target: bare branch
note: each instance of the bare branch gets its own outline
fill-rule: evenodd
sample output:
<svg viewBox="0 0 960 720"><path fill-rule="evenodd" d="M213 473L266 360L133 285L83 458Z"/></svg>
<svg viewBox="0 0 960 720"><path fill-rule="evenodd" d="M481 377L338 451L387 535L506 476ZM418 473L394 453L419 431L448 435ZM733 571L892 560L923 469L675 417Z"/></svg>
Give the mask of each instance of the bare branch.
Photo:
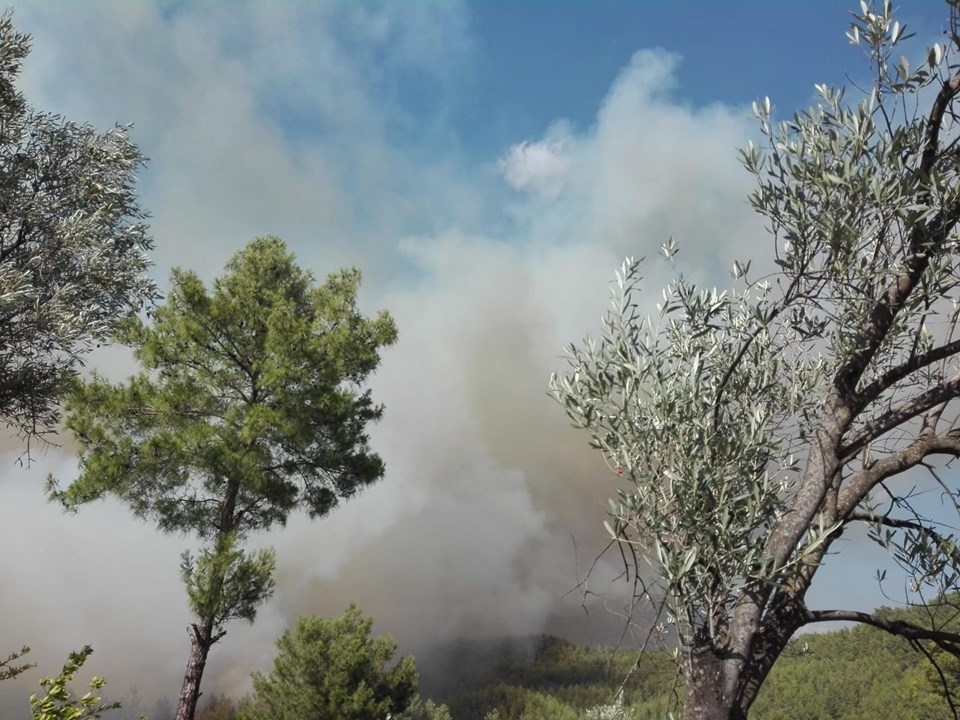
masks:
<svg viewBox="0 0 960 720"><path fill-rule="evenodd" d="M948 556L954 566L960 565L960 550L956 547L955 543L928 524L916 521L890 517L886 515L878 515L857 512L851 514L848 521L858 521L896 529L911 530L933 541L940 553L944 556Z"/></svg>
<svg viewBox="0 0 960 720"><path fill-rule="evenodd" d="M6 659L0 659L0 681L14 678L35 666L35 664L15 664L15 662L30 652L29 646L23 646L20 650L10 653Z"/></svg>
<svg viewBox="0 0 960 720"><path fill-rule="evenodd" d="M939 542L944 542L947 540L937 532L928 526L916 521L890 517L887 515L876 515L868 513L855 512L848 517L848 521L852 522L857 521L869 523L879 524L887 527L899 529L909 529L929 535L933 539Z"/></svg>
<svg viewBox="0 0 960 720"><path fill-rule="evenodd" d="M915 372L936 362L950 357L960 352L960 340L956 340L944 345L933 349L920 355L912 357L910 361L889 370L857 392L856 405L862 409L878 398L881 394L903 379Z"/></svg>
<svg viewBox="0 0 960 720"><path fill-rule="evenodd" d="M867 423L845 443L840 447L839 454L842 460L846 462L853 458L868 444L900 425L945 402L960 396L960 375L950 380L913 397L899 407L886 412Z"/></svg>
<svg viewBox="0 0 960 720"><path fill-rule="evenodd" d="M925 640L934 642L940 648L954 655L960 655L960 634L942 630L937 630L926 628L901 620L890 620L868 613L850 610L806 610L806 620L807 624L821 622L850 621L873 626L886 632L906 639L915 645L921 641Z"/></svg>
<svg viewBox="0 0 960 720"><path fill-rule="evenodd" d="M851 478L841 490L838 505L838 517L843 518L849 517L871 489L887 478L919 465L927 456L935 454L949 454L960 458L960 430L954 430L944 435L925 435L917 439L901 451L877 461L869 467L862 470Z"/></svg>
<svg viewBox="0 0 960 720"><path fill-rule="evenodd" d="M937 151L939 147L939 135L942 128L944 114L952 101L960 91L960 72L943 83L930 111L923 151L919 171L925 174L929 173L937 157Z"/></svg>

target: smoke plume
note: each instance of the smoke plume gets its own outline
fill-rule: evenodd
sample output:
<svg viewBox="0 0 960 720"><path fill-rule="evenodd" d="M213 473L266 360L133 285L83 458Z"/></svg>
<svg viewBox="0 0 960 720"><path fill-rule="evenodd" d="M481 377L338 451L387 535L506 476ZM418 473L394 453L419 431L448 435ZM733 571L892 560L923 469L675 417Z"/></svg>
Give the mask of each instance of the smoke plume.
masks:
<svg viewBox="0 0 960 720"><path fill-rule="evenodd" d="M24 22L37 39L27 94L40 106L105 123L128 117L142 122L134 136L154 159L143 183L143 204L153 209L159 273L180 262L212 279L230 255L259 233L279 233L318 276L349 262L367 271L364 305L391 311L401 332L370 384L387 410L371 441L388 466L385 480L318 523L295 517L286 528L253 540L278 549L278 589L253 626L235 625L212 651L204 690L237 694L248 690L249 672L270 667L274 639L301 614L339 614L351 601L376 618L376 630L397 636L403 652L425 655L440 641L557 632L583 641L615 638L626 588L610 581L619 571L613 556L599 565L592 589L608 593L584 614L574 587L604 541L601 521L617 480L546 393L549 374L563 368L562 347L598 330L613 272L626 254L650 257L647 286L655 299L668 269L654 259L659 245L673 235L692 274L719 279L735 257L754 256L765 235L744 201L751 179L738 167L735 150L751 132L743 108L685 106L674 95L678 58L662 51L639 51L614 80L592 126L581 130L562 120L478 165L446 146L428 157L390 145L389 120L399 109L379 97L371 63L440 74L470 63L468 31L456 4L427 4L409 15L320 4L201 6L166 13L145 4L107 3L23 11ZM48 472L68 481L76 469L68 447L51 449L25 468L15 464L23 449L13 440L2 457L0 515L6 549L0 556L0 652L30 643L43 673L54 673L69 651L89 642L95 649L88 671L106 676L115 695L135 686L147 701L177 693L186 657L189 616L178 574L178 556L194 539L160 535L110 500L69 517L44 501L41 488ZM293 103L327 129L315 138L285 135L266 102ZM118 379L131 370L128 355L113 349L93 357L91 365ZM39 676L36 670L2 694L24 698ZM312 48L319 56L277 50L279 39ZM288 78L320 74L307 90ZM275 85L264 67L291 73ZM354 34L349 53L340 40L346 26ZM466 38L450 45L450 29Z"/></svg>

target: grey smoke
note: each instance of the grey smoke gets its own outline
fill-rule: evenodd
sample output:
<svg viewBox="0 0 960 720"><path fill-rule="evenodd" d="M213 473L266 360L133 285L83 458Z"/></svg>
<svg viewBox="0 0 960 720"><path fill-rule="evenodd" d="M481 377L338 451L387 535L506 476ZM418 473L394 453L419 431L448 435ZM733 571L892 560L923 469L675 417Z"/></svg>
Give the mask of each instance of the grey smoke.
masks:
<svg viewBox="0 0 960 720"><path fill-rule="evenodd" d="M562 369L562 347L598 329L613 271L626 254L650 256L649 289L656 296L669 269L654 260L657 247L672 234L683 250L682 261L691 273L724 279L718 268L755 253L765 235L744 201L751 180L737 165L735 149L751 132L742 108L683 106L671 95L678 59L661 51L638 52L615 80L591 128L579 131L563 121L503 152L497 177L458 156L425 159L389 145L384 119L395 109L379 101L367 58L345 54L324 11L308 4L277 6L253 2L227 14L210 4L168 18L152 6L127 3L24 9L22 22L37 38L29 95L43 107L108 124L121 117L141 121L135 137L154 158L144 182L143 204L154 211L159 273L180 262L213 278L229 255L257 234L276 232L320 275L346 263L366 270L365 306L390 309L400 327L400 343L387 352L371 386L388 410L371 438L389 468L385 480L319 523L295 518L286 529L254 540L278 548L278 590L253 626L234 625L212 653L204 691L244 693L252 670L268 668L274 640L299 614L337 614L353 601L377 619L376 631L395 634L403 652L426 653L437 641L560 632L582 640L608 640L620 621L599 600L585 617L576 593L564 596L603 542L602 518L617 481L545 393L549 372ZM188 615L178 572L178 556L193 540L159 535L111 501L65 516L44 501L40 487L47 472L69 479L76 464L68 452L52 450L27 470L16 466L16 442L0 458L0 523L6 543L0 558L0 652L28 642L41 666L18 683L3 684L0 696L25 698L41 673L55 672L69 651L89 642L96 648L87 672L105 675L116 694L136 686L147 703L178 690L187 648ZM289 74L318 72L353 91L328 97L319 85L300 100L334 126L333 140L286 138L261 106L270 81L259 62L231 50L230 39L245 36L264 53L284 41L306 43L302 28L310 23L323 59L279 56ZM406 17L384 8L378 18L386 33L364 41L389 47L393 63L456 68L470 59L449 47L443 33L453 26L467 37L460 6L443 4L443 8ZM625 587L607 582L619 571L612 557L600 566L595 585L614 609L622 604ZM114 378L130 371L129 358L111 349L90 363ZM493 213L506 229L491 237L482 221ZM434 62L452 52L457 63Z"/></svg>

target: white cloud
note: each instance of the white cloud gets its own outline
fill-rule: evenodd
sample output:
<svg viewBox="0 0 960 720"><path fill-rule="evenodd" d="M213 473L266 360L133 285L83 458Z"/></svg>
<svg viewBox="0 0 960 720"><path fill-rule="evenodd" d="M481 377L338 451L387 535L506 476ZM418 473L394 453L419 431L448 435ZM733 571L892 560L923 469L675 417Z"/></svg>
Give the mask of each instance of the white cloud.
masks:
<svg viewBox="0 0 960 720"><path fill-rule="evenodd" d="M500 160L498 165L507 183L516 190L528 192L547 198L556 198L563 189L563 185L571 168L572 160L568 152L572 140L567 123L559 123L548 131L547 137L539 141L527 140L513 145Z"/></svg>
<svg viewBox="0 0 960 720"><path fill-rule="evenodd" d="M428 214L456 222L461 210L457 185L436 179L430 164L446 165L449 161L435 153L409 155L393 146L390 136L422 132L399 100L396 78L451 87L451 76L471 53L459 3L429 3L403 10L391 3L363 7L350 3L279 4L268 2L173 4L128 3L121 0L70 5L27 3L18 9L17 22L35 35L35 51L26 67L28 95L38 106L107 126L118 120L135 122L134 137L152 159L145 176L144 197L152 211L159 271L187 260L213 274L222 264L228 252L256 235L271 232L284 236L326 269L377 257L386 236L418 229ZM443 115L445 96L437 90L437 116Z"/></svg>
<svg viewBox="0 0 960 720"><path fill-rule="evenodd" d="M526 140L512 147L500 161L508 180L516 189L532 191L549 202L521 203L513 209L530 236L549 246L574 241L608 249L616 255L653 255L660 244L672 236L695 266L716 265L702 256L706 253L739 251L751 257L758 251L754 240L762 236L760 224L743 199L752 187L752 178L739 166L736 151L753 131L745 109L716 105L700 108L689 106L674 98L679 57L660 50L638 51L616 79L598 111L595 125L579 134L562 125L549 128L543 140Z"/></svg>

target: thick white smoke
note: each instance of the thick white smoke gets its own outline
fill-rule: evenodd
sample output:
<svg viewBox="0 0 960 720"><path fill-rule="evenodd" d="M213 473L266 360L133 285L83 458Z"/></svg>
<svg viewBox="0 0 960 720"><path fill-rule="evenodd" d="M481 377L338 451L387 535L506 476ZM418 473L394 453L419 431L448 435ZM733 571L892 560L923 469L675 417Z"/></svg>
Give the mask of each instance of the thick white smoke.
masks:
<svg viewBox="0 0 960 720"><path fill-rule="evenodd" d="M751 180L738 166L735 151L751 130L742 108L691 108L671 94L679 59L661 51L639 51L615 79L592 127L579 131L561 120L476 168L461 157L429 157L391 145L386 127L398 108L379 96L374 61L437 75L443 88L470 58L464 11L453 3L427 4L408 16L390 9L354 11L350 5L252 3L171 10L123 2L24 10L18 20L36 36L26 89L36 104L104 124L119 118L138 121L135 137L154 158L143 182L143 204L153 210L159 272L180 263L213 278L232 253L257 234L279 233L318 276L349 262L367 270L364 304L391 310L400 328L400 344L386 352L372 388L388 410L371 435L388 468L385 481L318 523L295 517L287 528L256 540L278 548L278 590L253 627L235 626L211 654L206 691L243 692L251 670L269 666L275 637L301 613L336 614L355 601L410 652L447 638L567 632L581 638L598 637L610 628L611 617L601 606L584 618L576 595L562 599L577 581L574 538L581 572L603 541L601 520L616 481L546 393L549 372L562 369L562 346L598 329L613 271L626 253L650 257L649 288L658 294L667 269L655 260L657 246L673 235L691 272L722 279L716 269L766 246L765 236L744 200ZM192 539L160 536L110 501L68 517L43 501L41 486L48 471L69 480L75 462L66 451L51 451L28 470L15 466L16 449L1 457L0 518L5 550L0 555L0 652L29 642L44 670L55 670L68 651L89 642L96 649L89 670L106 676L117 694L137 685L145 699L177 692L187 651L188 612L178 576L178 555ZM297 137L284 130L276 106L305 114L326 129L316 136ZM104 353L96 361L116 378L131 368L122 353ZM349 52L341 39L344 26L354 33ZM497 215L495 237L480 220ZM597 578L615 575L613 558Z"/></svg>

